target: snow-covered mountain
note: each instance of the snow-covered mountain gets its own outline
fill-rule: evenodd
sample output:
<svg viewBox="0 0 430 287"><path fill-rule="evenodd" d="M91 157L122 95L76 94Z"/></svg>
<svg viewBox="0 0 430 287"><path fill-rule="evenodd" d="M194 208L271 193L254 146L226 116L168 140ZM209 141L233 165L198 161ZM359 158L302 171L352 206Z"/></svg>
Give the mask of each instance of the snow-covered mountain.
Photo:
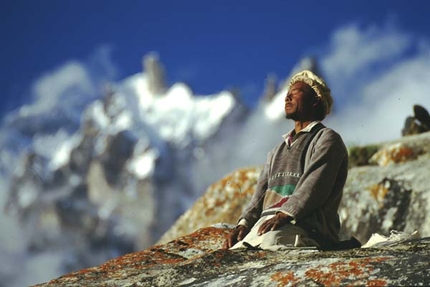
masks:
<svg viewBox="0 0 430 287"><path fill-rule="evenodd" d="M16 219L22 239L15 249L30 264L19 260L15 253L8 252L4 260L12 260L18 266L29 268L41 260L47 261L46 268L51 268L50 277L81 268L99 264L110 258L147 247L154 243L203 192L207 186L235 168L263 162L267 151L280 140L280 135L289 129L283 115L283 99L286 92L285 84L278 87L269 82L265 95L255 111L248 110L234 93L226 91L210 95L195 95L186 84L180 82L168 87L164 84L164 71L156 56L149 54L144 61L144 71L106 87L103 94L74 85L61 92L59 101L47 108L39 105L28 105L7 116L2 127L0 161L3 191L0 201L11 220ZM0 277L12 282L15 276L1 271ZM303 61L299 67L315 69L313 62ZM6 252L6 237L1 237L0 251Z"/></svg>

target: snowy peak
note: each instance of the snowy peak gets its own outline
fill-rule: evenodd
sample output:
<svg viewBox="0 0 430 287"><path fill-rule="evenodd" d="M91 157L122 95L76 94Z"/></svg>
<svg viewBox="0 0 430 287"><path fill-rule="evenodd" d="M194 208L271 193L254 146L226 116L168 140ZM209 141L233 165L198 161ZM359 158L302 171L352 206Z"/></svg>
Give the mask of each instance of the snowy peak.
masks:
<svg viewBox="0 0 430 287"><path fill-rule="evenodd" d="M223 120L231 113L236 104L236 99L232 93L225 91L215 94L204 96L194 95L191 89L185 83L176 83L162 94L156 94L152 92L150 83L149 74L141 73L130 77L123 82L118 88L119 93L125 95L134 97L138 107L135 111L138 118L153 127L159 132L159 136L166 141L182 145L186 145L191 141L195 140L199 142L205 141L215 134Z"/></svg>

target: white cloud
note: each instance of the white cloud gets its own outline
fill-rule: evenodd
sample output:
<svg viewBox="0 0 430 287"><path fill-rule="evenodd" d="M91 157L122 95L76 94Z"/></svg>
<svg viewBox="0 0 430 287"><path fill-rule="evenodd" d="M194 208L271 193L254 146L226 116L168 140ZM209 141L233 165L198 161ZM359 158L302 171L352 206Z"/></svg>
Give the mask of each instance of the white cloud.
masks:
<svg viewBox="0 0 430 287"><path fill-rule="evenodd" d="M331 40L329 52L322 59L322 69L330 85L334 96L341 104L336 106L335 113L327 118L326 123L340 132L348 144L361 144L374 143L399 138L407 115L412 115L412 105L419 104L430 109L430 100L426 95L428 91L426 83L430 77L430 51L425 39L415 39L393 27L373 27L366 29L361 29L356 26L349 26L340 29L334 33Z"/></svg>
<svg viewBox="0 0 430 287"><path fill-rule="evenodd" d="M19 110L20 114L24 116L49 112L58 105L67 106L79 105L83 103L88 102L89 98L93 98L100 92L102 87L100 85L112 80L117 76L117 69L111 59L112 46L107 45L100 45L87 60L83 61L72 60L67 62L56 69L46 73L38 78L32 85L32 93L35 101L31 104L25 105Z"/></svg>
<svg viewBox="0 0 430 287"><path fill-rule="evenodd" d="M71 61L52 72L46 74L40 77L33 85L33 93L35 97L35 100L33 104L23 106L20 110L21 115L35 114L48 112L62 100L68 100L60 98L67 90L77 88L86 94L93 93L94 91L94 87L86 70L83 64L75 61Z"/></svg>
<svg viewBox="0 0 430 287"><path fill-rule="evenodd" d="M381 28L374 26L365 29L361 29L356 25L350 25L337 30L333 35L331 41L328 55L323 59L322 63L325 69L326 74L330 77L341 76L346 77L350 77L360 71L368 69L370 64L380 64L392 60L403 53L411 44L412 38L406 34L400 32L393 27L388 25Z"/></svg>

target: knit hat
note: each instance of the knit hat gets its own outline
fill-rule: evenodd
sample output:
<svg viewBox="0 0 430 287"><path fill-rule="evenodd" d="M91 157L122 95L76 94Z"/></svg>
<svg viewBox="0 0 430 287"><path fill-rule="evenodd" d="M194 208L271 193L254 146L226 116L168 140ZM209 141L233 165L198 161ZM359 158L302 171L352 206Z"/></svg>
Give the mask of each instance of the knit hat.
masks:
<svg viewBox="0 0 430 287"><path fill-rule="evenodd" d="M316 93L318 97L320 97L325 107L326 115L330 113L333 102L332 95L331 97L331 92L324 80L316 75L311 71L307 70L303 70L292 77L289 83L288 89L290 89L292 85L298 82L303 82L309 85Z"/></svg>

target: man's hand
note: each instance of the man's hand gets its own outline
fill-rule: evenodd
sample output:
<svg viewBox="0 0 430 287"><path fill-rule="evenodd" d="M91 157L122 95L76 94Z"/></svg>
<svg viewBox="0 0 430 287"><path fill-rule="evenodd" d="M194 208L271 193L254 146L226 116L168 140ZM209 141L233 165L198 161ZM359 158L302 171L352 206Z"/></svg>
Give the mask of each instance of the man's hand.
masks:
<svg viewBox="0 0 430 287"><path fill-rule="evenodd" d="M234 229L233 229L231 233L227 235L226 239L223 245L223 249L228 249L230 248L239 241L243 240L244 237L248 234L249 230L248 228L243 225L239 225Z"/></svg>
<svg viewBox="0 0 430 287"><path fill-rule="evenodd" d="M260 226L258 232L256 234L261 235L269 231L273 231L278 229L280 227L290 222L293 218L282 212L278 212L275 216L267 220Z"/></svg>

